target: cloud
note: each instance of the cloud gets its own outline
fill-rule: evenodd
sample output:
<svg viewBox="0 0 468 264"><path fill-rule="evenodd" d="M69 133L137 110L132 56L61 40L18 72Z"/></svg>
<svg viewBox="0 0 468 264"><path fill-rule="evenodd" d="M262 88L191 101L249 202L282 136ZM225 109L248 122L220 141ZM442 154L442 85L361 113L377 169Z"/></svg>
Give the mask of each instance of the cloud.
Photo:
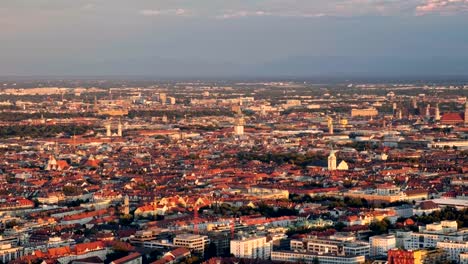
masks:
<svg viewBox="0 0 468 264"><path fill-rule="evenodd" d="M295 12L280 12L264 11L260 10L256 11L247 11L244 10L240 11L233 11L225 12L224 14L216 16L216 18L221 19L232 19L250 17L302 17L306 18L321 17L327 16L327 14L323 13L317 13Z"/></svg>
<svg viewBox="0 0 468 264"><path fill-rule="evenodd" d="M230 11L225 13L221 15L216 16L216 18L221 19L232 19L246 17L264 16L268 16L272 15L271 13L263 11L247 11L243 10L241 11Z"/></svg>
<svg viewBox="0 0 468 264"><path fill-rule="evenodd" d="M176 9L175 12L176 15L184 15L188 12L184 9Z"/></svg>
<svg viewBox="0 0 468 264"><path fill-rule="evenodd" d="M468 11L468 0L424 0L421 4L416 7L416 14L421 15L425 15L433 13L446 14L454 14Z"/></svg>
<svg viewBox="0 0 468 264"><path fill-rule="evenodd" d="M168 16L166 15L173 16L184 16L189 14L189 12L185 9L180 8L176 9L168 9L164 10L152 9L148 9L140 10L139 13L140 14L144 16Z"/></svg>
<svg viewBox="0 0 468 264"><path fill-rule="evenodd" d="M230 4L237 3L237 6L233 5L227 10L214 10L214 12L219 12L222 14L215 17L225 19L231 19L249 17L271 16L278 17L301 17L310 18L327 16L338 17L380 16L409 16L427 14L436 14L457 15L468 11L468 0L266 0L248 5L243 5L237 0L231 0Z"/></svg>

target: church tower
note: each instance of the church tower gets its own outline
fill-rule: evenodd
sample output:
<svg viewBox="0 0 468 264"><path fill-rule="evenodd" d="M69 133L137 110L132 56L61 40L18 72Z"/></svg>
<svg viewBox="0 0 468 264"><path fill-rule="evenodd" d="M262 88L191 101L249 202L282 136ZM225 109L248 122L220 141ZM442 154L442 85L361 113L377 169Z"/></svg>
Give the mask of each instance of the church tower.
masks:
<svg viewBox="0 0 468 264"><path fill-rule="evenodd" d="M335 153L336 152L332 150L329 156L328 157L328 169L329 171L333 171L337 169L337 159Z"/></svg>
<svg viewBox="0 0 468 264"><path fill-rule="evenodd" d="M430 117L430 106L431 108L430 104L427 104L426 108L425 113L426 118L429 119Z"/></svg>
<svg viewBox="0 0 468 264"><path fill-rule="evenodd" d="M329 131L329 134L333 134L334 133L333 122L333 118L329 117L328 118L327 123Z"/></svg>
<svg viewBox="0 0 468 264"><path fill-rule="evenodd" d="M437 102L435 110L435 118L433 118L437 121L439 121L441 119L439 105Z"/></svg>
<svg viewBox="0 0 468 264"><path fill-rule="evenodd" d="M111 137L112 136L111 127L110 121L108 124L107 122L105 126L106 130L106 135L107 137Z"/></svg>
<svg viewBox="0 0 468 264"><path fill-rule="evenodd" d="M238 118L237 117L234 127L234 134L238 136L240 136L244 135L244 120L242 116Z"/></svg>
<svg viewBox="0 0 468 264"><path fill-rule="evenodd" d="M468 125L468 98L465 104L465 107L464 120L465 125Z"/></svg>
<svg viewBox="0 0 468 264"><path fill-rule="evenodd" d="M127 195L125 195L124 200L124 207L123 214L126 215L130 214L129 196Z"/></svg>
<svg viewBox="0 0 468 264"><path fill-rule="evenodd" d="M122 133L123 135L122 130L122 124L120 120L119 121L118 126L118 130L117 135L120 137L122 137Z"/></svg>

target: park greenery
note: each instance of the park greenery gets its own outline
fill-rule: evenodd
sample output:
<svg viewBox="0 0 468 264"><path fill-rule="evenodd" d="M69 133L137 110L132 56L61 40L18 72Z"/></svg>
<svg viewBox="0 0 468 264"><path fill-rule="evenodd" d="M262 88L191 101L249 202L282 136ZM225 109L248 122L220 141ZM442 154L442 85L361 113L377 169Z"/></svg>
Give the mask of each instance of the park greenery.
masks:
<svg viewBox="0 0 468 264"><path fill-rule="evenodd" d="M27 138L36 138L40 137L45 138L55 137L61 134L67 136L81 135L94 128L92 126L82 125L72 125L40 125L36 126L24 125L20 125L4 126L0 127L0 138L10 138L14 137Z"/></svg>

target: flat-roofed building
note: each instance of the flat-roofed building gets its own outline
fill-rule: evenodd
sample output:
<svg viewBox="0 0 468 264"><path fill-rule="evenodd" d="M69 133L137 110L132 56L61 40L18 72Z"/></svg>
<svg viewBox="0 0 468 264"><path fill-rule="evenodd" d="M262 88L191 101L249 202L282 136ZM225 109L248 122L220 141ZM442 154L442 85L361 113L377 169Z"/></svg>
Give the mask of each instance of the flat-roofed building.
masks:
<svg viewBox="0 0 468 264"><path fill-rule="evenodd" d="M2 261L2 263L7 263L13 260L20 258L23 254L23 248L21 247L13 247L11 244L7 243L5 244L1 244L0 247L0 261Z"/></svg>
<svg viewBox="0 0 468 264"><path fill-rule="evenodd" d="M376 108L368 108L364 109L352 109L351 112L351 116L354 117L370 117L377 116L378 114L378 112Z"/></svg>
<svg viewBox="0 0 468 264"><path fill-rule="evenodd" d="M199 253L204 253L205 249L209 243L210 241L208 237L209 236L205 236L193 234L181 234L179 235L178 235L174 238L173 243L175 246L184 247Z"/></svg>
<svg viewBox="0 0 468 264"><path fill-rule="evenodd" d="M380 235L378 236L373 236L369 238L370 248L370 255L373 256L386 256L388 251L396 247L396 239L394 235Z"/></svg>
<svg viewBox="0 0 468 264"><path fill-rule="evenodd" d="M258 259L270 259L272 245L271 241L267 241L267 237L261 236L263 237L254 237L246 238L244 237L240 239L236 240L230 240L230 253L239 258Z"/></svg>
<svg viewBox="0 0 468 264"><path fill-rule="evenodd" d="M360 264L365 262L365 256L352 256L329 254L319 254L311 252L299 252L282 250L280 251L273 251L271 255L271 260L280 262L303 263L310 263L331 264Z"/></svg>

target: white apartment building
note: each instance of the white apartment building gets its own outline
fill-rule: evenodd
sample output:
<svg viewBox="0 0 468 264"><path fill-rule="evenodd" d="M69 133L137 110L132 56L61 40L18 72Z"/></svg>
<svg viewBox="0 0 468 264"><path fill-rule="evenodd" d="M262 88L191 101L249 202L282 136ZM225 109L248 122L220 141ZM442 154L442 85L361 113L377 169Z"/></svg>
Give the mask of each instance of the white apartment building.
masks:
<svg viewBox="0 0 468 264"><path fill-rule="evenodd" d="M10 244L9 243L5 244L0 244L0 261L2 261L2 263L7 263L22 256L23 254L23 248L21 247L14 247Z"/></svg>
<svg viewBox="0 0 468 264"><path fill-rule="evenodd" d="M357 242L345 241L333 239L326 239L313 237L300 240L290 240L290 246L291 250L298 251L303 251L315 253L328 253L340 255L356 255L369 256L370 252L370 248L369 243L365 242Z"/></svg>
<svg viewBox="0 0 468 264"><path fill-rule="evenodd" d="M258 259L262 259L266 260L270 258L272 247L272 243L267 241L266 237L254 237L250 238L244 238L237 240L230 240L230 253L239 258Z"/></svg>
<svg viewBox="0 0 468 264"><path fill-rule="evenodd" d="M452 261L456 261L457 263L461 261L461 256L460 258L461 253L468 253L468 241L461 242L453 241L441 241L437 242L437 248L443 249L446 253L447 254L447 258Z"/></svg>
<svg viewBox="0 0 468 264"><path fill-rule="evenodd" d="M436 247L438 242L443 241L447 241L462 242L468 240L468 230L458 230L457 221L442 221L438 223L429 224L423 227L419 227L419 232L412 232L410 238L404 241L404 245L405 249L410 249L410 250L427 248Z"/></svg>
<svg viewBox="0 0 468 264"><path fill-rule="evenodd" d="M342 256L331 254L320 254L309 252L282 251L273 251L271 254L271 260L274 261L284 262L299 263L309 263L311 264L317 261L321 264L361 264L365 262L365 256Z"/></svg>
<svg viewBox="0 0 468 264"><path fill-rule="evenodd" d="M205 250L210 242L208 236L205 236L193 234L181 234L179 235L178 235L174 238L173 243L175 246L184 247L199 253L203 254Z"/></svg>
<svg viewBox="0 0 468 264"><path fill-rule="evenodd" d="M370 248L370 256L386 256L388 251L388 250L392 249L396 247L396 237L393 235L381 235L377 236L373 236L369 238Z"/></svg>
<svg viewBox="0 0 468 264"><path fill-rule="evenodd" d="M466 253L461 253L460 256L460 262L458 263L463 264L468 264L468 252L464 252Z"/></svg>

